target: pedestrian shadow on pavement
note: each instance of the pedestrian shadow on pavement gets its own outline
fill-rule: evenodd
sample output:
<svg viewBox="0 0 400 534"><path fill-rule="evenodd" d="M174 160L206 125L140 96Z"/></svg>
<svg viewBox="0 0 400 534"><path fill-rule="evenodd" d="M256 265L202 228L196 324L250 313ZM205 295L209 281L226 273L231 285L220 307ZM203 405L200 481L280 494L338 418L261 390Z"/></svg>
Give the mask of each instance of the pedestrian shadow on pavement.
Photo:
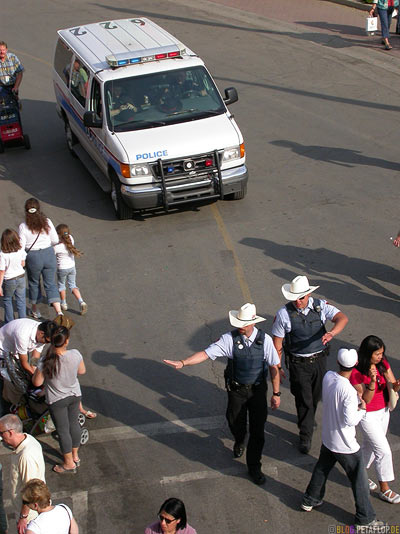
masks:
<svg viewBox="0 0 400 534"><path fill-rule="evenodd" d="M330 32L334 32L349 36L366 36L365 28L360 26L348 25L343 24L331 23L320 21L297 21L294 23L314 28L319 28ZM364 23L364 18L359 22Z"/></svg>
<svg viewBox="0 0 400 534"><path fill-rule="evenodd" d="M345 148L325 146L315 145L303 145L294 141L284 140L276 140L269 143L275 146L288 148L297 155L311 159L315 161L320 161L348 168L352 168L361 165L400 172L400 163L388 161L384 159L362 155L361 151Z"/></svg>
<svg viewBox="0 0 400 534"><path fill-rule="evenodd" d="M322 298L334 298L335 302L345 305L356 305L360 307L387 312L399 316L399 295L387 288L384 284L400 285L400 272L393 267L373 261L352 257L324 248L309 248L293 245L278 243L265 239L248 237L243 239L239 243L262 250L266 256L287 264L292 269L274 269L270 271L282 281L287 281L292 279L300 273L306 273L314 285L319 285ZM348 277L350 281L343 280Z"/></svg>

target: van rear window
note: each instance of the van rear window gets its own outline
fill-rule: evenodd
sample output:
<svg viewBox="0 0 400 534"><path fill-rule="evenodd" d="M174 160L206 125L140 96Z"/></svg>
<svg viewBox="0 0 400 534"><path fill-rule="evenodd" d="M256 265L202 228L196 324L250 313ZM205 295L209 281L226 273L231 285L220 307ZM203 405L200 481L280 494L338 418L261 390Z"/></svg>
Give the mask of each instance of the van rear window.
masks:
<svg viewBox="0 0 400 534"><path fill-rule="evenodd" d="M207 70L203 67L193 67L142 76L133 77L110 81L105 84L105 105L109 129L116 132L121 132L155 127L196 120L224 113L225 107L217 89Z"/></svg>

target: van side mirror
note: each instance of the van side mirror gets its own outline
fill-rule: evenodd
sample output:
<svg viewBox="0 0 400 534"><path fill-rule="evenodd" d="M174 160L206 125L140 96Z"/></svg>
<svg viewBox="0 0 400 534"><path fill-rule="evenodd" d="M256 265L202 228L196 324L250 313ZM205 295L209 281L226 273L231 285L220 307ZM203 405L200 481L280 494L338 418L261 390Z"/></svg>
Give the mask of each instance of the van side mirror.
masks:
<svg viewBox="0 0 400 534"><path fill-rule="evenodd" d="M84 114L83 118L83 122L85 127L100 128L101 128L103 123L102 119L98 117L96 113L93 111L86 111Z"/></svg>
<svg viewBox="0 0 400 534"><path fill-rule="evenodd" d="M224 101L226 105L229 105L238 101L238 94L236 88L232 87L225 89L225 96Z"/></svg>

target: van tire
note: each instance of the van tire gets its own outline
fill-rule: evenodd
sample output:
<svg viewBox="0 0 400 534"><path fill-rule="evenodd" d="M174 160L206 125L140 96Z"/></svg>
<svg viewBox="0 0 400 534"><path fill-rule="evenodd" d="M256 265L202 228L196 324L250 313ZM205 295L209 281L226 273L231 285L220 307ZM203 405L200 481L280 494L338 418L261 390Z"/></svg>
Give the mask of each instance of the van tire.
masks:
<svg viewBox="0 0 400 534"><path fill-rule="evenodd" d="M31 145L29 136L26 133L23 137L24 145L27 150L31 149Z"/></svg>
<svg viewBox="0 0 400 534"><path fill-rule="evenodd" d="M127 220L131 218L133 214L133 210L126 205L123 199L122 195L120 191L121 184L118 178L113 171L111 174L111 199L113 203L116 214L119 220Z"/></svg>
<svg viewBox="0 0 400 534"><path fill-rule="evenodd" d="M66 121L65 124L65 132L67 145L68 149L72 155L72 156L76 158L77 156L74 150L73 151L73 146L77 144L79 142L77 138L74 133L73 133L68 121Z"/></svg>
<svg viewBox="0 0 400 534"><path fill-rule="evenodd" d="M241 190L224 196L224 199L235 200L240 200L244 198L246 196L247 192L247 185L243 186Z"/></svg>

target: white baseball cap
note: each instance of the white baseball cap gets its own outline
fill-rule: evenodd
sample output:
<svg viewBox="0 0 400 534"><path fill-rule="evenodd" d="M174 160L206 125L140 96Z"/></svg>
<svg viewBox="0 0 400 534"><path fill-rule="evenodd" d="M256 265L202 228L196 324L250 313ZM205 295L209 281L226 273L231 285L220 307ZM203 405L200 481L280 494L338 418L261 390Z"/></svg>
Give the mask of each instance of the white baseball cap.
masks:
<svg viewBox="0 0 400 534"><path fill-rule="evenodd" d="M341 348L338 352L337 359L338 363L342 366L346 368L352 368L357 364L358 360L358 355L356 350L355 349L351 349Z"/></svg>

